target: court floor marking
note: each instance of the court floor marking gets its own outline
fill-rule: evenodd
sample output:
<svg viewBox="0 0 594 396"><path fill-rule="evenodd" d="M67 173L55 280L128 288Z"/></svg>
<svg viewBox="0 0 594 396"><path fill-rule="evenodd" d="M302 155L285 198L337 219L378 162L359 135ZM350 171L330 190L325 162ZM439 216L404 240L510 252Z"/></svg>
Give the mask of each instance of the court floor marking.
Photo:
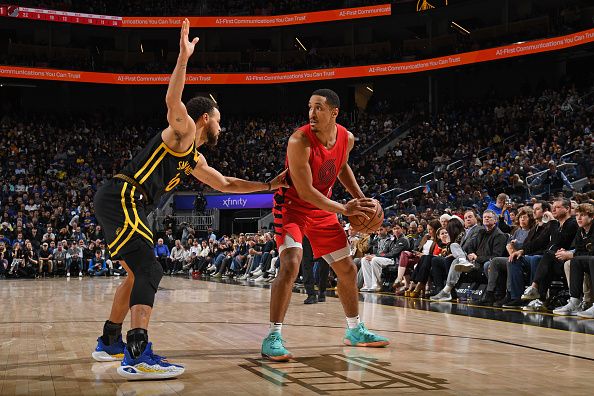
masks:
<svg viewBox="0 0 594 396"><path fill-rule="evenodd" d="M372 329L381 333L394 333L418 335L464 339L497 343L510 346L534 350L537 351L594 362L594 358L571 354L522 344L490 338L477 337L446 334L407 331L383 329ZM242 325L267 326L269 322L240 322L206 321L187 321L157 320L150 323L193 324L210 324L233 325ZM34 322L0 322L0 324L41 324L39 323L54 324L81 323L103 323L103 321L85 320L78 320L74 321L56 321ZM323 328L334 329L345 329L341 326L317 325L299 324L283 323L284 326L297 327ZM298 347L294 349L304 349Z"/></svg>

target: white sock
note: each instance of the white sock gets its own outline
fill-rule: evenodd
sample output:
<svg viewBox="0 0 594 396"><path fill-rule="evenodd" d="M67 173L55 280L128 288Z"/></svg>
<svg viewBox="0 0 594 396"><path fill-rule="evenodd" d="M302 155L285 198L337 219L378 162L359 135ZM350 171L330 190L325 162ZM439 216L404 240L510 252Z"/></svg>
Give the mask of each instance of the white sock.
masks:
<svg viewBox="0 0 594 396"><path fill-rule="evenodd" d="M451 293L452 287L448 285L446 285L443 290L446 293Z"/></svg>
<svg viewBox="0 0 594 396"><path fill-rule="evenodd" d="M269 334L273 333L274 332L278 332L280 335L282 328L282 323L280 323L270 322L270 327Z"/></svg>
<svg viewBox="0 0 594 396"><path fill-rule="evenodd" d="M570 299L570 303L575 307L579 307L581 303L581 300L577 298L571 297Z"/></svg>
<svg viewBox="0 0 594 396"><path fill-rule="evenodd" d="M361 322L360 318L358 315L355 317L349 318L348 316L346 319L348 328L351 329L358 327L358 326Z"/></svg>

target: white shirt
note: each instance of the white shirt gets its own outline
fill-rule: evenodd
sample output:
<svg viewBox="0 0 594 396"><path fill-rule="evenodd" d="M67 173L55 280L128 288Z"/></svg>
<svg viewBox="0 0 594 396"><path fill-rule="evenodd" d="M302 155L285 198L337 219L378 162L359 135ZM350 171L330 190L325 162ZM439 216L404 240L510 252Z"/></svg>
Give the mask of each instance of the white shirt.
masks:
<svg viewBox="0 0 594 396"><path fill-rule="evenodd" d="M174 246L171 252L171 259L176 260L183 260L185 252L185 249L182 247L178 248L177 246Z"/></svg>
<svg viewBox="0 0 594 396"><path fill-rule="evenodd" d="M430 254L430 250L434 240L428 239L425 243L422 248L422 255L428 255Z"/></svg>
<svg viewBox="0 0 594 396"><path fill-rule="evenodd" d="M195 256L199 256L201 252L201 246L192 246L190 249L190 256L195 255Z"/></svg>
<svg viewBox="0 0 594 396"><path fill-rule="evenodd" d="M208 246L204 248L203 248L200 253L199 256L202 257L207 257L210 252L210 248Z"/></svg>

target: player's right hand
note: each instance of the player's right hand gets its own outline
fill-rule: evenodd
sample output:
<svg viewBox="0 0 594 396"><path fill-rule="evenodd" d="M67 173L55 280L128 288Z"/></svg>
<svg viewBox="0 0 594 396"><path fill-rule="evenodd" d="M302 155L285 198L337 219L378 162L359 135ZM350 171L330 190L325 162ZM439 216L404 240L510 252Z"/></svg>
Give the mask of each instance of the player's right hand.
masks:
<svg viewBox="0 0 594 396"><path fill-rule="evenodd" d="M190 24L189 19L185 18L182 25L180 36L180 56L188 58L193 54L195 47L199 40L196 36L190 43L189 38L189 34Z"/></svg>
<svg viewBox="0 0 594 396"><path fill-rule="evenodd" d="M369 198L359 198L350 200L345 206L344 215L349 216L357 215L361 215L368 219L375 213L375 204L373 199Z"/></svg>

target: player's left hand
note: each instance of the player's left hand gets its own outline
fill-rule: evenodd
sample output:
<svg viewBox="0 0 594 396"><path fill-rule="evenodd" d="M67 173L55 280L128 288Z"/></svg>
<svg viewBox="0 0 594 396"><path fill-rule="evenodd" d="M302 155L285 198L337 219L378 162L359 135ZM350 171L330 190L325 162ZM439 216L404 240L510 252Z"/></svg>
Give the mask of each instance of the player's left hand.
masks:
<svg viewBox="0 0 594 396"><path fill-rule="evenodd" d="M278 175L270 182L271 184L271 190L275 190L282 187L284 188L288 188L289 186L286 180L286 176L288 171L288 169L286 169Z"/></svg>
<svg viewBox="0 0 594 396"><path fill-rule="evenodd" d="M190 24L189 19L185 18L182 24L180 35L180 55L187 59L193 54L195 47L199 40L197 36L191 41L189 41L189 36Z"/></svg>
<svg viewBox="0 0 594 396"><path fill-rule="evenodd" d="M373 199L369 198L356 198L347 202L344 206L345 210L343 214L346 216L361 215L368 219L375 213L375 204Z"/></svg>

